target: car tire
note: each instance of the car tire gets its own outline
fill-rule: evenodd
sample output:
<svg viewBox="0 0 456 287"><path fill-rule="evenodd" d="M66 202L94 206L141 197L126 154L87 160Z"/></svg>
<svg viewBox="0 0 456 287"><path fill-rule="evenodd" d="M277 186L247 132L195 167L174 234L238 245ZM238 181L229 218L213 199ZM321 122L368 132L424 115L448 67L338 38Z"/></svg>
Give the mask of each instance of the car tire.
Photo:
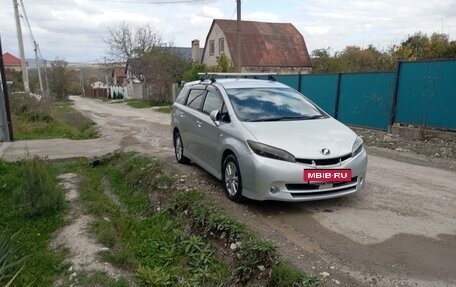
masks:
<svg viewBox="0 0 456 287"><path fill-rule="evenodd" d="M174 135L174 141L173 139L174 145L175 156L178 163L184 164L189 163L190 160L186 157L185 157L183 153L184 151L184 147L182 139L180 134L179 131L176 131Z"/></svg>
<svg viewBox="0 0 456 287"><path fill-rule="evenodd" d="M223 178L223 183L226 194L229 199L235 202L240 203L245 199L242 194L242 178L241 173L239 167L238 161L235 155L231 154L224 159L223 164L223 172L222 170Z"/></svg>

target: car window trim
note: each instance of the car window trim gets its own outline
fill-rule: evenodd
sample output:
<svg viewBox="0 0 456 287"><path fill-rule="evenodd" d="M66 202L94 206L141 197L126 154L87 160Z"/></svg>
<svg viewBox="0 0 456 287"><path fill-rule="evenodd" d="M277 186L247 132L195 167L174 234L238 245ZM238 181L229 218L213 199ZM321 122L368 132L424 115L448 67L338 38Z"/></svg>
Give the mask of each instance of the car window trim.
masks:
<svg viewBox="0 0 456 287"><path fill-rule="evenodd" d="M201 111L205 114L209 115L211 111L208 113L204 112L203 108L208 94L210 92L214 94L219 97L222 101L222 105L221 106L223 107L225 103L223 97L219 91L215 87L211 86L207 86L206 91L207 89L207 92L204 99L201 107ZM220 109L219 111L221 111Z"/></svg>
<svg viewBox="0 0 456 287"><path fill-rule="evenodd" d="M203 88L196 87L196 88L191 87L186 100L185 105L187 107L193 110L200 111L202 110L202 107L207 94L207 89L205 87ZM198 107L196 108L189 106L188 99L188 97L193 90L199 90L203 93L205 93L206 94L202 95L203 98ZM193 99L194 100L198 98Z"/></svg>

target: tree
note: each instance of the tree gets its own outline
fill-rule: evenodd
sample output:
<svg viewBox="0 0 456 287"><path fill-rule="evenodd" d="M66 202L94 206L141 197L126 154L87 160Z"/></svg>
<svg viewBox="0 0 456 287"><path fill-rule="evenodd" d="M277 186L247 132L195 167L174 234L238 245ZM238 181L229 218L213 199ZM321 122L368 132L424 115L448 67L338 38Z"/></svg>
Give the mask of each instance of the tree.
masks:
<svg viewBox="0 0 456 287"><path fill-rule="evenodd" d="M213 67L213 70L216 72L234 72L235 70L235 66L234 68L230 60L225 54L221 54L220 56L217 56L217 66Z"/></svg>
<svg viewBox="0 0 456 287"><path fill-rule="evenodd" d="M198 73L202 73L207 72L209 71L208 67L204 64L199 63L197 64L193 64L192 68L191 69L186 71L183 76L183 80L187 82L188 82L200 79L199 78Z"/></svg>
<svg viewBox="0 0 456 287"><path fill-rule="evenodd" d="M389 59L390 58L387 53L377 50L373 45L369 45L365 50L357 46L348 46L341 52L337 56L343 64L344 72L364 72L385 71L393 70L394 66Z"/></svg>
<svg viewBox="0 0 456 287"><path fill-rule="evenodd" d="M417 60L424 60L448 58L456 58L456 41L449 41L448 35L436 33L433 33L430 37L425 34L418 32L408 38L399 45L394 45L386 51L381 51L371 45L364 49L357 46L347 46L342 51L331 54L329 48L325 49L317 49L312 52L312 57L313 73L355 72L386 71L393 71L396 66L397 59L412 61Z"/></svg>
<svg viewBox="0 0 456 287"><path fill-rule="evenodd" d="M449 41L448 35L444 34L434 33L429 37L425 34L418 32L408 38L399 45L394 46L389 50L395 59L409 60L409 61L430 59L449 58L456 58L456 41Z"/></svg>
<svg viewBox="0 0 456 287"><path fill-rule="evenodd" d="M172 47L162 47L151 50L137 61L136 62L142 67L141 71L143 72L143 81L147 84L149 92L147 94L148 100L152 102L170 102L171 84L173 83L177 83L183 80L183 75L191 66L191 61L187 59L176 49Z"/></svg>
<svg viewBox="0 0 456 287"><path fill-rule="evenodd" d="M133 27L124 22L117 26L108 29L109 37L105 41L108 45L110 54L117 60L127 62L131 59L135 58L139 58L150 52L157 47L161 47L165 45L160 34L155 31L152 27L148 25L136 27Z"/></svg>
<svg viewBox="0 0 456 287"><path fill-rule="evenodd" d="M125 61L127 69L133 77L145 84L145 96L149 101L154 102L170 101L171 84L182 80L184 72L191 68L191 61L180 54L178 50L165 43L162 39L159 33L155 32L149 25L142 26L134 28L124 22L122 24L109 30L109 36L106 42L109 46L111 55L118 59Z"/></svg>
<svg viewBox="0 0 456 287"><path fill-rule="evenodd" d="M52 95L58 100L65 100L68 98L68 94L70 89L75 82L77 82L77 77L74 71L70 70L66 61L59 59L57 59L51 63L49 75L50 85Z"/></svg>
<svg viewBox="0 0 456 287"><path fill-rule="evenodd" d="M331 56L330 48L329 47L325 49L317 49L312 52L312 62L313 70L312 68L313 73L329 73L342 72L344 69L340 60L336 57Z"/></svg>
<svg viewBox="0 0 456 287"><path fill-rule="evenodd" d="M356 46L348 46L343 50L334 54L334 56L331 56L329 48L325 49L317 49L312 52L312 57L313 73L357 72L388 71L394 69L394 64L391 64L390 56L387 53L377 50L374 46L370 45L366 49Z"/></svg>

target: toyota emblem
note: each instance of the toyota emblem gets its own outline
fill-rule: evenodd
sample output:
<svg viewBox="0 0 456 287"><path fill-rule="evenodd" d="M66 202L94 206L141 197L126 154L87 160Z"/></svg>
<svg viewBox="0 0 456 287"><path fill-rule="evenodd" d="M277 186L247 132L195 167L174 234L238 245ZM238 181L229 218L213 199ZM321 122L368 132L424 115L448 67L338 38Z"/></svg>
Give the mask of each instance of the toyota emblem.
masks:
<svg viewBox="0 0 456 287"><path fill-rule="evenodd" d="M328 148L324 148L320 150L321 154L325 155L329 155L330 154L330 150Z"/></svg>

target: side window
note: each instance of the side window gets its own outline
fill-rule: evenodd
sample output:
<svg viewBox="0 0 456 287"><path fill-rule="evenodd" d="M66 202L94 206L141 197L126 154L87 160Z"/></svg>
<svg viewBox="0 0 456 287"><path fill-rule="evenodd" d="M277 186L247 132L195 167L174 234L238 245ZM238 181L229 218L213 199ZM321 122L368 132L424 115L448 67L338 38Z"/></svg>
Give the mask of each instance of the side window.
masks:
<svg viewBox="0 0 456 287"><path fill-rule="evenodd" d="M209 53L210 55L214 55L215 51L215 42L214 40L210 40L209 45Z"/></svg>
<svg viewBox="0 0 456 287"><path fill-rule="evenodd" d="M175 101L176 103L183 104L185 103L185 100L189 90L189 87L184 87L179 94Z"/></svg>
<svg viewBox="0 0 456 287"><path fill-rule="evenodd" d="M206 92L205 90L191 90L187 99L187 106L197 110L200 108L202 101Z"/></svg>
<svg viewBox="0 0 456 287"><path fill-rule="evenodd" d="M209 91L206 97L203 107L203 112L207 114L209 114L214 110L220 110L223 104L223 101L221 97L217 94L210 91Z"/></svg>
<svg viewBox="0 0 456 287"><path fill-rule="evenodd" d="M224 49L224 45L225 47L224 42L225 44L224 38L220 38L219 41L219 51L220 55L222 52L223 54L225 50Z"/></svg>

